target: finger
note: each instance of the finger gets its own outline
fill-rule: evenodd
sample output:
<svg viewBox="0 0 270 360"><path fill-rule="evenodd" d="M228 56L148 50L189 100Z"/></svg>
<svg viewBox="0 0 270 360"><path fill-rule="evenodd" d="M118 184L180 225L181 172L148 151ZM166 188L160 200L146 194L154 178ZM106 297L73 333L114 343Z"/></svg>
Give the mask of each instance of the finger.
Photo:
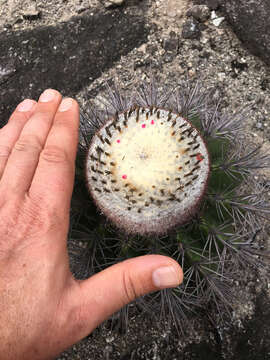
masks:
<svg viewBox="0 0 270 360"><path fill-rule="evenodd" d="M16 109L11 116L8 123L4 127L0 129L0 179L1 179L6 163L14 145L18 138L24 126L34 112L36 101L30 99L26 99L18 105Z"/></svg>
<svg viewBox="0 0 270 360"><path fill-rule="evenodd" d="M89 279L82 282L72 295L77 306L77 312L76 321L80 332L78 340L88 334L105 319L107 318L122 307L136 298L142 295L165 288L175 287L181 283L183 279L183 275L182 270L177 262L170 258L159 255L148 255L127 260L121 263L115 265L93 276Z"/></svg>
<svg viewBox="0 0 270 360"><path fill-rule="evenodd" d="M38 165L29 193L32 198L41 199L43 203L47 203L47 206L62 211L67 215L70 207L70 201L73 187L75 162L78 140L79 114L79 107L77 102L70 98L66 98L62 102L55 117L52 127L49 134L44 148L40 156Z"/></svg>
<svg viewBox="0 0 270 360"><path fill-rule="evenodd" d="M38 163L40 153L44 146L56 112L61 101L61 94L55 90L47 89L40 97L34 113L25 125L20 135L15 144L9 157L3 174L1 180L0 189L4 189L8 194L12 193L18 195L24 194L29 188Z"/></svg>

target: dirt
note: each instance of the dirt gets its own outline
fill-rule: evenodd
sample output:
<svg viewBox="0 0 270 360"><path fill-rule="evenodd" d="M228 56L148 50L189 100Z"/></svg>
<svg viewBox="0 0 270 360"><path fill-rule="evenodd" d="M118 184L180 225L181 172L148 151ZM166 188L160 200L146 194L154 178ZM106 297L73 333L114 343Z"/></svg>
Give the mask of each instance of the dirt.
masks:
<svg viewBox="0 0 270 360"><path fill-rule="evenodd" d="M89 107L89 100L102 95L106 81L116 80L127 90L141 79L148 79L151 72L158 77L160 84L177 85L182 80L201 81L206 89L215 87L215 96L222 98L222 107L230 112L246 106L251 106L245 123L255 143L263 143L268 152L270 144L270 70L263 62L249 53L234 34L224 19L218 27L210 19L199 25L201 36L197 39L183 39L181 33L183 24L187 19L185 14L191 2L187 0L162 0L152 1L126 0L122 7L110 7L107 1L37 1L2 0L0 11L0 122L4 123L18 101L29 96L36 98L45 87L55 87L65 94L76 97L85 112ZM249 269L239 275L239 281L233 286L239 294L239 303L235 304L232 320L222 327L214 327L209 320L195 316L191 321L192 325L185 336L178 335L174 330L154 327L151 318L144 318L134 311L128 332L123 334L109 328L108 324L102 326L91 335L60 355L57 359L122 359L201 359L266 359L270 358L270 325L269 321L270 285L267 271ZM269 243L269 235L263 240ZM267 182L270 177L265 175Z"/></svg>

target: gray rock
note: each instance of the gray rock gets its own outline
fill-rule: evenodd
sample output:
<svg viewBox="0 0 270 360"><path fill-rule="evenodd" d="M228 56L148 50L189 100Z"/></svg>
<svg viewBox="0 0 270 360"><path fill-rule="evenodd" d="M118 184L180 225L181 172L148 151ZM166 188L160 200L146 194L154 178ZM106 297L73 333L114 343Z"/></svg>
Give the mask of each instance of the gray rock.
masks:
<svg viewBox="0 0 270 360"><path fill-rule="evenodd" d="M12 63L12 59L10 62L5 65L7 66L3 66L3 64L0 64L0 85L2 85L6 82L15 74L16 70L16 69L13 62Z"/></svg>
<svg viewBox="0 0 270 360"><path fill-rule="evenodd" d="M199 23L196 19L192 18L188 19L187 19L183 25L182 30L182 37L186 39L196 39L200 38L201 34L201 31L199 27Z"/></svg>
<svg viewBox="0 0 270 360"><path fill-rule="evenodd" d="M224 19L224 17L217 17L213 19L212 22L214 26L219 27L223 21Z"/></svg>
<svg viewBox="0 0 270 360"><path fill-rule="evenodd" d="M218 0L218 4L221 10L237 35L254 55L258 56L268 65L270 65L270 28L269 24L270 12L270 0L228 0L224 1ZM210 7L210 3L214 0L197 0L196 3L205 4Z"/></svg>
<svg viewBox="0 0 270 360"><path fill-rule="evenodd" d="M195 5L189 9L188 10L186 14L187 16L191 16L195 18L197 20L201 22L205 22L210 16L210 10L208 6L204 5Z"/></svg>
<svg viewBox="0 0 270 360"><path fill-rule="evenodd" d="M269 0L252 0L248 1L244 0L228 0L221 5L221 7L231 25L238 36L242 40L252 53L260 57L270 66L270 28L269 24L270 12L270 4Z"/></svg>
<svg viewBox="0 0 270 360"><path fill-rule="evenodd" d="M8 82L8 86L0 86L0 128L7 120L9 115L21 99L26 97L37 98L44 89L49 87L56 88L64 94L71 96L79 91L85 84L89 82L89 78L96 79L118 59L146 41L148 33L143 18L132 15L128 12L124 13L116 8L112 14L96 11L91 17L83 15L71 18L69 22L59 24L53 27L40 27L30 30L5 33L0 33L0 62L1 66L0 75L1 84Z"/></svg>

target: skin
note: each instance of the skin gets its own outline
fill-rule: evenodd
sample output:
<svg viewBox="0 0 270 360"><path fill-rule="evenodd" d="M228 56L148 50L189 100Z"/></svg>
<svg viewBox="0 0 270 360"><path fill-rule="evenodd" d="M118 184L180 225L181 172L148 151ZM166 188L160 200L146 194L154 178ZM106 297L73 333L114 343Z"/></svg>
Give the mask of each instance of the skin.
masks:
<svg viewBox="0 0 270 360"><path fill-rule="evenodd" d="M89 334L105 319L138 296L163 288L175 286L182 282L183 275L180 266L172 259L158 255L149 255L128 260L113 266L84 281L78 281L72 276L69 267L66 241L69 223L70 203L74 180L75 160L78 138L79 110L77 102L71 99L62 100L61 94L54 90L50 90L51 97L45 101L41 96L38 102L27 100L28 108L23 108L20 104L12 115L7 125L0 129L0 347L1 359L51 359L65 349Z"/></svg>

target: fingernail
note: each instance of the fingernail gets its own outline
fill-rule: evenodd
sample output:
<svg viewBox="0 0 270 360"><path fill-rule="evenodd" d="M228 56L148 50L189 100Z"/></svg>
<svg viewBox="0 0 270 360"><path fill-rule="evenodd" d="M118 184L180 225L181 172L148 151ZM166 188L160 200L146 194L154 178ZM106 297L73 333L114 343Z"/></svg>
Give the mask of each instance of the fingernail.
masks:
<svg viewBox="0 0 270 360"><path fill-rule="evenodd" d="M62 112L65 111L69 110L72 107L73 103L73 99L69 98L64 98L66 99L63 99L58 109L58 111Z"/></svg>
<svg viewBox="0 0 270 360"><path fill-rule="evenodd" d="M170 266L166 267L162 267L155 270L152 275L152 279L155 286L160 289L165 288L175 287L175 286L179 285L180 281L180 277L178 273L174 267L173 266Z"/></svg>
<svg viewBox="0 0 270 360"><path fill-rule="evenodd" d="M41 95L39 99L40 102L47 102L51 101L57 96L57 92L55 90L51 89L48 89L44 91Z"/></svg>
<svg viewBox="0 0 270 360"><path fill-rule="evenodd" d="M26 99L18 105L17 110L21 112L27 112L31 110L32 108L36 103L34 100Z"/></svg>

